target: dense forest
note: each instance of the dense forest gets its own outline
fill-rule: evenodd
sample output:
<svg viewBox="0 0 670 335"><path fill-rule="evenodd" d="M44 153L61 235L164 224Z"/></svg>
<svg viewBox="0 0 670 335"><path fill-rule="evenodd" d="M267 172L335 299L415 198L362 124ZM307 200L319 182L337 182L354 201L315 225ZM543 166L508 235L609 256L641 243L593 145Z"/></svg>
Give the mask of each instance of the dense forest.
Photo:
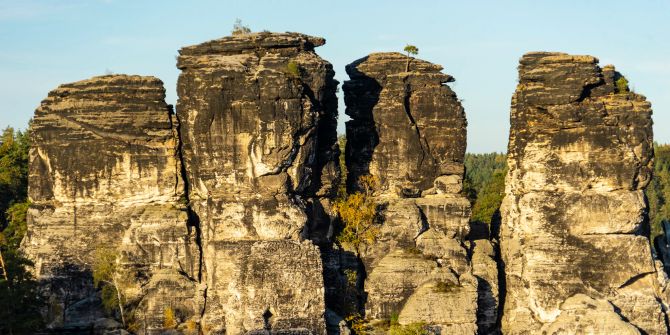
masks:
<svg viewBox="0 0 670 335"><path fill-rule="evenodd" d="M473 154L468 153L465 157L465 165L466 171L464 181L464 192L472 204L472 212L471 221L484 223L489 225L499 217L498 211L504 195L504 186L506 171L506 155L502 153L495 153Z"/></svg>
<svg viewBox="0 0 670 335"><path fill-rule="evenodd" d="M3 131L0 144L0 214L0 247L2 266L0 273L0 333L27 333L41 326L37 308L41 304L36 281L29 271L32 263L20 254L19 245L26 231L26 214L29 204L27 197L28 153L30 140L28 132L16 131L10 127ZM472 221L491 225L499 220L499 207L504 195L504 189L506 170L506 158L504 153L486 153L484 154L466 154L465 161L466 171L463 191L472 204ZM670 145L655 145L655 167L654 176L646 192L649 203L649 214L652 238L662 233L661 222L670 218ZM344 139L340 137L340 144L344 147Z"/></svg>
<svg viewBox="0 0 670 335"><path fill-rule="evenodd" d="M29 271L32 263L21 254L19 247L21 241L26 232L26 214L29 204L27 197L28 151L30 145L28 132L20 132L8 127L3 131L0 146L0 212L0 247L0 334L24 334L40 327L41 321L38 309L40 299L37 289L37 282Z"/></svg>

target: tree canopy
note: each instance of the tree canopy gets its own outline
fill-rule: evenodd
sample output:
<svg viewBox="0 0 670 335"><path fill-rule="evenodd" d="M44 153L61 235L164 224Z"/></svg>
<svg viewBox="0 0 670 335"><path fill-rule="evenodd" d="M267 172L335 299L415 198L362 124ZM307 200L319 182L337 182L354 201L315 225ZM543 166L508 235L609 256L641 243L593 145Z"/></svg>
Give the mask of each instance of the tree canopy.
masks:
<svg viewBox="0 0 670 335"><path fill-rule="evenodd" d="M487 153L483 154L466 154L465 160L466 172L464 183L464 192L472 204L472 212L471 221L485 223L490 226L494 221L497 216L500 206L504 197L505 177L507 172L506 161L506 155L501 153Z"/></svg>
<svg viewBox="0 0 670 335"><path fill-rule="evenodd" d="M31 333L42 325L39 309L42 302L38 289L38 284L29 270L33 265L18 249L27 229L26 215L29 205L27 196L29 136L28 132L16 131L12 128L6 128L3 132L0 141L0 253L7 278L0 276L0 334L22 334Z"/></svg>
<svg viewBox="0 0 670 335"><path fill-rule="evenodd" d="M402 49L407 53L408 57L411 55L417 55L419 51L419 50L416 46L408 44Z"/></svg>

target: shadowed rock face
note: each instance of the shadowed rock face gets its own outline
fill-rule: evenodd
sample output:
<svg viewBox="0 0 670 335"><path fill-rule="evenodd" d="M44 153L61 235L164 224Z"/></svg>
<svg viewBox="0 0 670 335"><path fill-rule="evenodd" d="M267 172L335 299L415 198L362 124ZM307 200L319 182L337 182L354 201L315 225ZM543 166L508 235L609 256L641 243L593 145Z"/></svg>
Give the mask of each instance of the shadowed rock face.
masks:
<svg viewBox="0 0 670 335"><path fill-rule="evenodd" d="M324 39L295 33L257 33L228 37L181 49L177 65L182 71L178 83L178 112L184 164L193 219L198 222L201 237L204 263L202 280L207 289L207 301L202 322L213 330L236 334L264 328L266 322L272 329L304 329L317 333L325 332L323 279L320 252L311 242L298 243L301 238L325 238L329 222L323 208L329 206L326 197L331 196L338 177L336 134L336 83L331 65L313 52L314 48L325 43ZM267 310L273 316L265 322L263 316ZM314 223L325 222L325 226Z"/></svg>
<svg viewBox="0 0 670 335"><path fill-rule="evenodd" d="M177 271L192 275L199 259L190 256L197 249L186 225L186 213L179 200L184 194L180 173L181 166L177 156L177 134L172 122L172 110L164 101L165 92L161 80L151 77L111 75L63 85L52 91L35 112L31 130L33 145L30 152L29 194L32 203L28 213L28 232L23 243L24 250L36 264L36 274L50 294L48 321L52 327L88 326L103 315L90 275L96 249L114 249L120 253L120 276L129 281L123 292L129 303L148 316L148 328L159 327L164 307L172 305L192 310L192 283ZM162 289L177 286L185 288L166 297L160 295Z"/></svg>
<svg viewBox="0 0 670 335"><path fill-rule="evenodd" d="M465 149L466 123L464 112L454 92L444 84L453 80L451 76L441 73L442 67L422 60L412 59L397 53L376 53L356 61L345 68L351 79L344 84L346 112L353 119L347 122L347 146L346 157L349 189L356 190L359 177L370 174L379 179L375 195L379 211L379 233L375 242L360 249L360 258L366 274L363 287L365 316L373 320L373 324L397 315L399 324L425 322L433 329L444 334L474 334L477 330L477 309L478 285L465 244L469 229L470 204L460 193L462 188L463 162Z"/></svg>
<svg viewBox="0 0 670 335"><path fill-rule="evenodd" d="M646 208L643 190L649 181L652 168L652 134L651 107L644 97L629 91L612 66L600 68L596 58L588 56L575 56L557 53L528 53L521 58L519 69L519 83L512 102L506 195L502 207L501 246L506 275L506 296L503 317L503 332L511 334L531 334L561 330L565 332L592 330L597 333L607 333L616 327L622 333L637 333L637 328L650 334L666 334L668 330L658 295L659 284L652 259L645 218ZM594 318L611 320L609 328L600 323L590 324ZM622 319L636 327L621 325ZM582 310L593 304L593 312Z"/></svg>
<svg viewBox="0 0 670 335"><path fill-rule="evenodd" d="M408 57L398 53L374 53L345 66L350 79L343 85L347 113L353 120L347 122L347 163L350 183L355 183L359 176L371 173L379 178L382 191L396 193L404 196L415 197L432 188L437 176L463 176L463 160L466 144L466 121L463 109L454 92L444 84L454 80L451 76L441 73L442 67L419 59L410 59L407 72Z"/></svg>

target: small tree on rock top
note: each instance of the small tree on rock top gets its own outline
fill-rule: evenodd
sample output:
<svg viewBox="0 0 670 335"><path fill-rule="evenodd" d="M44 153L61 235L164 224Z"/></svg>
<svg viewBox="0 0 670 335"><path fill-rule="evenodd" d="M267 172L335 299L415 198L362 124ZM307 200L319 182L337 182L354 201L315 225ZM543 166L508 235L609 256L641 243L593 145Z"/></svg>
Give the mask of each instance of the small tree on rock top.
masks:
<svg viewBox="0 0 670 335"><path fill-rule="evenodd" d="M232 35L242 35L251 33L251 29L247 26L243 25L241 19L237 18L235 22L234 27L233 25Z"/></svg>
<svg viewBox="0 0 670 335"><path fill-rule="evenodd" d="M413 45L407 44L403 49L407 54L408 59L407 60L406 72L410 71L409 70L409 66L411 59L413 59L414 58L409 55L417 55L419 50L418 49L417 47Z"/></svg>

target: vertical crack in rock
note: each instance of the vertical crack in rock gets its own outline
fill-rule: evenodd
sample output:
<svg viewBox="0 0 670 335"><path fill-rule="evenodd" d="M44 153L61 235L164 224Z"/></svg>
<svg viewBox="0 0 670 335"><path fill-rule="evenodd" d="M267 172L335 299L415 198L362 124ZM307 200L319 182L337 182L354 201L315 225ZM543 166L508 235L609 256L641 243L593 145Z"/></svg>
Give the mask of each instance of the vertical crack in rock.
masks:
<svg viewBox="0 0 670 335"><path fill-rule="evenodd" d="M347 183L349 189L356 190L360 176L371 174L379 181L373 197L380 207L379 231L374 243L361 247L359 255L364 275L358 275L362 308L372 325L379 325L396 314L401 324L425 322L436 332L446 334L473 334L477 332L478 282L473 272L473 262L468 253L470 203L461 195L465 147L466 123L464 112L454 92L443 83L454 81L449 75L441 73L442 67L419 59L413 60L411 73L406 71L407 56L397 53L375 53L347 65L346 70L351 79L343 84L347 114L353 119L347 122L347 143L346 162L349 173ZM350 261L342 264L343 273L352 265ZM342 252L352 251L343 246Z"/></svg>
<svg viewBox="0 0 670 335"><path fill-rule="evenodd" d="M650 179L653 163L651 107L644 97L628 90L620 74L611 66L599 67L596 57L537 52L524 55L520 61L518 87L512 99L507 183L501 213L500 243L505 270L506 293L502 319L502 331L511 334L553 333L559 330L571 333L591 332L625 334L668 334L665 309L667 302L667 277L657 276L645 224L646 203L643 192Z"/></svg>
<svg viewBox="0 0 670 335"><path fill-rule="evenodd" d="M197 216L200 227L199 244L202 249L202 281L206 297L200 324L211 333L225 332L230 334L253 333L269 328L274 332L290 329L318 334L325 332L322 254L314 243L327 242L327 233L330 229L329 204L338 175L336 134L337 106L335 92L337 85L331 65L316 55L314 48L326 42L321 38L295 33L262 33L226 37L181 49L177 67L182 71L179 78L177 112L180 122L181 151L192 214Z"/></svg>
<svg viewBox="0 0 670 335"><path fill-rule="evenodd" d="M200 220L197 214L193 209L191 205L191 198L189 193L190 187L188 176L185 166L181 131L181 122L176 114L175 116L177 120L176 126L171 123L177 134L177 153L179 165L179 174L183 183L183 196L185 204L185 208L187 215L187 224L189 235L190 235L194 229L195 239L194 241L197 247L198 254L197 257L197 282L201 283L203 279L202 266L203 260L202 234L201 229ZM203 304L206 304L206 295L202 298L205 299Z"/></svg>
<svg viewBox="0 0 670 335"><path fill-rule="evenodd" d="M414 128L416 132L416 135L421 147L421 152L422 154L418 165L422 167L427 154L430 154L430 149L429 149L427 141L421 136L421 132L419 126L415 121L411 113L411 105L412 89L410 84L405 82L403 105L404 110L410 122L412 128Z"/></svg>

